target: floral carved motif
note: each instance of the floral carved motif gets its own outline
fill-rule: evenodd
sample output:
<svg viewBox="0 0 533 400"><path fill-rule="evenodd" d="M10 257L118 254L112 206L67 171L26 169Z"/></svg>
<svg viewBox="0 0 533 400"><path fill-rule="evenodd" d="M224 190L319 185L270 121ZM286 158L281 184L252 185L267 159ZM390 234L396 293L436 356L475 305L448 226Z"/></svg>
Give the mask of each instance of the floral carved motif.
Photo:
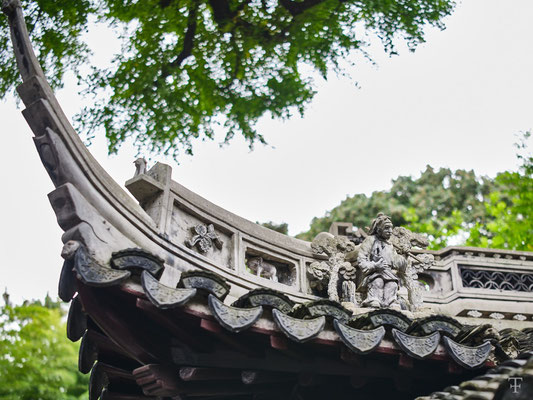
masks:
<svg viewBox="0 0 533 400"><path fill-rule="evenodd" d="M193 237L184 243L190 248L196 247L201 253L207 253L211 248L216 247L219 251L222 247L223 243L219 238L216 232L215 232L213 224L205 225L198 224L190 229L193 233Z"/></svg>

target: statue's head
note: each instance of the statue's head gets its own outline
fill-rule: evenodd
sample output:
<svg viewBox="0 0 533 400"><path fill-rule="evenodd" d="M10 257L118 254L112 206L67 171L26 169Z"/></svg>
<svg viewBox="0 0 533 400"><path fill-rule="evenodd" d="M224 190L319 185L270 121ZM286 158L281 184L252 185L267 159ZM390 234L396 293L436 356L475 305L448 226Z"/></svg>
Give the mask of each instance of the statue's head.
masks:
<svg viewBox="0 0 533 400"><path fill-rule="evenodd" d="M393 225L389 216L382 214L384 213L379 213L372 223L369 233L378 237L383 240L388 240L392 235Z"/></svg>

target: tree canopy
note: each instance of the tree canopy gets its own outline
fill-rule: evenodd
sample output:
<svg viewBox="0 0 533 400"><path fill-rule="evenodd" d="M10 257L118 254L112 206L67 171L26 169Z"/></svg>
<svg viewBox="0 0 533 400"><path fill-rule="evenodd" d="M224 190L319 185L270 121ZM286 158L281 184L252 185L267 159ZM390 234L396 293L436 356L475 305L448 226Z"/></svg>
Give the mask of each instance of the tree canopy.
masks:
<svg viewBox="0 0 533 400"><path fill-rule="evenodd" d="M428 234L431 241L430 249L439 249L449 245L452 238L455 244L473 246L533 251L533 156L527 152L526 143L531 133L525 132L517 144L520 166L517 172L508 171L500 173L493 179L476 175L473 171L459 170L453 171L448 168L435 169L428 165L418 178L407 176L401 176L393 180L391 189L373 192L370 196L359 194L348 197L324 216L312 220L310 230L297 236L302 239L311 240L320 232L327 231L332 222L350 222L363 229L369 226L379 211L391 216L394 226L403 226L414 231Z"/></svg>
<svg viewBox="0 0 533 400"><path fill-rule="evenodd" d="M105 127L110 152L115 152L127 137L132 137L137 145L154 151L175 154L180 148L191 154L193 138L214 138L213 125L224 124L227 142L236 134L243 134L250 145L265 138L254 129L260 116L287 117L295 111L303 113L305 106L315 95L311 71L318 71L325 79L329 71L342 71L342 63L353 50L365 53L369 35L378 35L389 55L394 53L397 39L405 41L411 49L424 40L423 29L428 26L443 27L442 19L453 11L453 0L143 0L83 0L68 2L58 2L54 0L22 0L32 38L47 75L54 87L60 86L66 71L73 69L87 86L87 94L94 94L95 100L78 117L79 126L91 133L97 125ZM94 68L88 73L81 67L91 52L83 40L83 34L95 19L112 26L122 43L122 49L108 69ZM0 23L0 95L4 96L17 82L16 67L8 44L7 23L4 17Z"/></svg>
<svg viewBox="0 0 533 400"><path fill-rule="evenodd" d="M70 342L65 335L65 324L63 320L64 314L58 302L53 302L48 296L44 303L36 301L17 306L9 305L8 296L4 295L6 302L0 309L0 383L0 398L6 400L79 400L87 398L88 377L81 374L77 369L78 344Z"/></svg>

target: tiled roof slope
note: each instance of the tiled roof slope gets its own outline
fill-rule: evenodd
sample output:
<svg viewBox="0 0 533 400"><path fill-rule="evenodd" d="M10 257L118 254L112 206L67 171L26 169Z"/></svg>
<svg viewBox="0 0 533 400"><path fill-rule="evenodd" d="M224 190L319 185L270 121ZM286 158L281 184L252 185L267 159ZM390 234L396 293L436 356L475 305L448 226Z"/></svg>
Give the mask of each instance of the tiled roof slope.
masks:
<svg viewBox="0 0 533 400"><path fill-rule="evenodd" d="M60 296L68 302L78 293L72 302L68 320L68 337L72 340L82 339L79 365L82 372L91 372L91 399L110 398L109 389L134 386L147 397L180 393L199 393L195 385L183 385L183 376L207 373L210 390L235 393L246 392L247 379L257 384L264 381L282 382L287 385L304 379L306 369L313 368L316 362L308 357L315 351L323 352L328 347L340 348L341 360L346 364L361 365L395 355L395 359L381 360L379 368L389 364L422 370L427 366L443 365L445 373L465 377L472 376L466 371L486 367L510 358L516 353L533 349L533 332L529 329L496 331L489 325L465 326L451 317L437 315L413 320L399 311L382 309L354 316L340 304L327 299L296 306L285 294L268 289L252 290L230 305L223 302L231 287L219 275L204 271L190 271L183 273L176 288L159 283L163 261L141 249L128 249L114 254L108 266L100 265L82 245L72 258L65 262L60 281ZM224 386L217 377L231 370L221 369L218 353L208 350L212 343L198 332L198 326L216 336L214 347L231 349L244 357L236 356L231 376L241 374L235 386ZM348 365L348 369L333 373L323 370L312 376L349 375L354 388L359 374L365 375L366 371ZM270 365L265 355L265 347L276 349L288 360L275 359ZM160 328L172 333L171 354L162 355L161 346L167 335ZM133 308L139 323L121 320L121 313L130 315ZM387 375L385 369L377 375ZM442 377L442 383L450 381Z"/></svg>

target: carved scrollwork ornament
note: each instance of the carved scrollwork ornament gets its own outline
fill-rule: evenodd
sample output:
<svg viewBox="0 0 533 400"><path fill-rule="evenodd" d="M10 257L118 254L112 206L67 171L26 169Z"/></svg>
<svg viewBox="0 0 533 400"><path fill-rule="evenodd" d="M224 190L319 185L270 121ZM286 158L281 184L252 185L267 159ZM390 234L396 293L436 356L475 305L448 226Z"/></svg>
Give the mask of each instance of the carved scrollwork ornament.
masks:
<svg viewBox="0 0 533 400"><path fill-rule="evenodd" d="M206 253L214 247L221 251L223 243L215 232L213 224L204 225L200 224L191 228L193 235L191 239L186 241L185 244L190 248L196 247L198 251L202 253Z"/></svg>
<svg viewBox="0 0 533 400"><path fill-rule="evenodd" d="M354 268L350 263L346 261L346 254L354 251L357 247L344 236L335 236L329 233L323 232L316 236L311 244L311 248L315 254L323 254L328 257L328 261L316 261L310 264L307 268L307 274L309 278L311 287L321 291L327 287L327 293L329 300L338 301L341 297L355 299L355 284L350 292L350 286L344 285L345 293L339 295L339 282L343 283L347 281L351 281L355 280L356 272Z"/></svg>

